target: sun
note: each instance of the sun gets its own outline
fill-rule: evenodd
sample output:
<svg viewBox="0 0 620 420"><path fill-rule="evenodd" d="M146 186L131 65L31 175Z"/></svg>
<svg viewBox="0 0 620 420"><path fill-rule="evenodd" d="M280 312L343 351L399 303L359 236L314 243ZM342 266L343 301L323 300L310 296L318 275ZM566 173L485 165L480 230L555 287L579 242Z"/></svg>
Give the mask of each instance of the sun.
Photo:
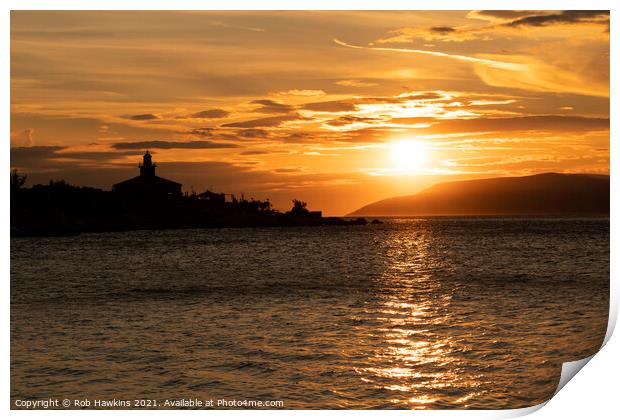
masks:
<svg viewBox="0 0 620 420"><path fill-rule="evenodd" d="M390 146L394 168L400 171L405 171L410 172L422 169L425 165L428 157L428 146L424 142L413 140L401 140L396 142L391 143Z"/></svg>

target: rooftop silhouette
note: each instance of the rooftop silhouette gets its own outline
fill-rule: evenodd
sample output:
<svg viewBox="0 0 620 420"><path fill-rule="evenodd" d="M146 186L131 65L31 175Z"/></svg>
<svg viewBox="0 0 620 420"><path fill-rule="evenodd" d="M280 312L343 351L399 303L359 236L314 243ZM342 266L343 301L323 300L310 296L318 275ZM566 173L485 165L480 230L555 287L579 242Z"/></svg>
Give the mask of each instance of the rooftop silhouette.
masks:
<svg viewBox="0 0 620 420"><path fill-rule="evenodd" d="M140 175L118 183L113 185L112 190L121 194L135 196L165 196L169 195L174 196L180 196L182 193L181 189L182 184L160 177L155 175L156 164L152 162L152 157L148 150L147 150L143 157L143 163L139 165L140 171Z"/></svg>

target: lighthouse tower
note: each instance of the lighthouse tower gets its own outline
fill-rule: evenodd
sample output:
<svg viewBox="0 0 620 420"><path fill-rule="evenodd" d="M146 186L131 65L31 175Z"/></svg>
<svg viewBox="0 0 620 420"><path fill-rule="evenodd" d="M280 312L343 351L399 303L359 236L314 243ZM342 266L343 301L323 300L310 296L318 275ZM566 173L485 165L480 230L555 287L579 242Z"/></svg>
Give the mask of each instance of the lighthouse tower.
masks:
<svg viewBox="0 0 620 420"><path fill-rule="evenodd" d="M145 154L143 156L143 161L142 165L139 166L140 170L140 176L154 177L155 176L155 172L156 164L153 163L151 154L147 150Z"/></svg>

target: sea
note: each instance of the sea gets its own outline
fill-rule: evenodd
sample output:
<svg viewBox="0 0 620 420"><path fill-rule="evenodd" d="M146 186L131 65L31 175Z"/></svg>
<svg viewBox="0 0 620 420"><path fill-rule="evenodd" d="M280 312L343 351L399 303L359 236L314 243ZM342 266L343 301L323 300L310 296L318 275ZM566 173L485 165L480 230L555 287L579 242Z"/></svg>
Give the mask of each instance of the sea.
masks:
<svg viewBox="0 0 620 420"><path fill-rule="evenodd" d="M133 408L169 408L167 401L212 401L213 408L353 409L497 409L530 407L552 398L558 384L562 363L590 356L600 348L606 332L609 302L609 218L421 218L413 219L384 219L383 225L175 230L90 233L64 237L11 238L11 403L49 399L70 400L69 408L97 408L95 401L129 401Z"/></svg>

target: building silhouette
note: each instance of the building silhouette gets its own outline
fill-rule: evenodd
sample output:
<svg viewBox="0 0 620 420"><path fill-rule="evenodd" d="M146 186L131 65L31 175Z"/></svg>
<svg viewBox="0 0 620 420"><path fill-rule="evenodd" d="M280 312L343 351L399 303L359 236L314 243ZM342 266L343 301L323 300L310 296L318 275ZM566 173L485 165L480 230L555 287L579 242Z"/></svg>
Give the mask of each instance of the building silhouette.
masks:
<svg viewBox="0 0 620 420"><path fill-rule="evenodd" d="M147 150L143 157L143 163L139 165L140 171L140 175L118 183L114 184L112 188L114 192L134 196L176 196L182 194L181 190L182 184L160 177L155 175L156 164L152 162L152 156Z"/></svg>

